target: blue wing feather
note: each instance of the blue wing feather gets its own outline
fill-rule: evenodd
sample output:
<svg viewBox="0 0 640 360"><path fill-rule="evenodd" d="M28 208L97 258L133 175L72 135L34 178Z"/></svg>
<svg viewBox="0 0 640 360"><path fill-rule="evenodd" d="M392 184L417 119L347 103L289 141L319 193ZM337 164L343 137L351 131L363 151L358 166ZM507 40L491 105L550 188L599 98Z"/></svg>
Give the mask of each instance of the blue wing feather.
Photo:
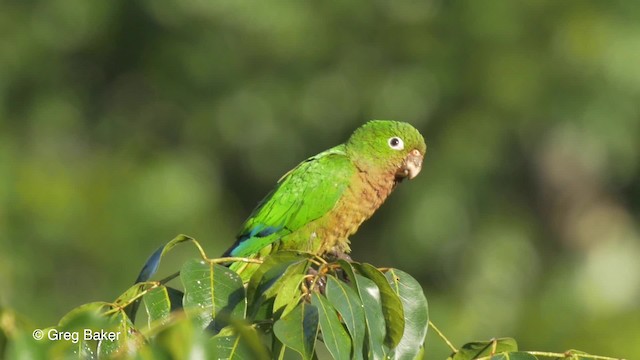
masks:
<svg viewBox="0 0 640 360"><path fill-rule="evenodd" d="M251 256L308 223L324 215L333 208L349 183L348 175L352 169L342 144L333 148L307 159L285 174L278 182L278 186L259 204L246 221L233 246L226 251L223 256ZM339 169L333 177L327 176L327 169ZM305 201L305 199L320 199L323 201Z"/></svg>

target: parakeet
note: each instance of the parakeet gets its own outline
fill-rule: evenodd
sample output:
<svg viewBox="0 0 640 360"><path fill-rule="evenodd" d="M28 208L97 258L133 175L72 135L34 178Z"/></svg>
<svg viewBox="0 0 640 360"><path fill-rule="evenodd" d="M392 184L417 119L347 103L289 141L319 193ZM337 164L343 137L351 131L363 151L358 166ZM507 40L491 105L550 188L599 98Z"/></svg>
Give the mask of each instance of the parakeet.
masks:
<svg viewBox="0 0 640 360"><path fill-rule="evenodd" d="M281 177L274 190L262 200L244 223L234 244L224 253L224 257L262 258L279 250L292 250L308 252L322 256L328 253L345 254L350 253L349 236L355 233L360 225L374 213L398 184L405 179L412 179L419 174L426 150L425 138L409 123L387 120L372 120L357 128L346 142L307 159ZM229 267L237 272L247 281L258 265L234 261Z"/></svg>

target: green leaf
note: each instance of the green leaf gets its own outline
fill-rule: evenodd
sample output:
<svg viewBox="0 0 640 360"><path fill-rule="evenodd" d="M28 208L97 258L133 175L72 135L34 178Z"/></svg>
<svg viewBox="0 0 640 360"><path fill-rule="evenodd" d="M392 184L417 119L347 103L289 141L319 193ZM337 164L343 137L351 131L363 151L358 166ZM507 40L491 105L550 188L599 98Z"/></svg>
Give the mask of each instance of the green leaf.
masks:
<svg viewBox="0 0 640 360"><path fill-rule="evenodd" d="M380 296L380 292L376 284L371 280L356 273L354 283L357 284L359 294L363 304L365 316L365 320L368 338L367 358L372 359L382 359L386 358L390 350L385 345L385 323Z"/></svg>
<svg viewBox="0 0 640 360"><path fill-rule="evenodd" d="M427 300L421 286L415 279L405 272L395 269L391 269L386 272L385 276L394 292L397 294L402 303L405 323L404 332L401 340L394 350L392 355L394 359L415 359L419 352L427 333L429 317Z"/></svg>
<svg viewBox="0 0 640 360"><path fill-rule="evenodd" d="M84 329L101 329L108 328L112 325L107 318L103 315L105 311L112 309L108 303L100 302L96 302L86 304L71 310L60 321L58 326L44 329L44 336L42 340L38 341L37 347L41 347L47 351L49 358L90 359L96 358L97 341L84 338Z"/></svg>
<svg viewBox="0 0 640 360"><path fill-rule="evenodd" d="M76 326L80 327L87 323L92 323L104 319L103 315L105 311L111 310L111 304L104 302L91 302L77 307L71 310L61 318L58 324L59 327L70 327Z"/></svg>
<svg viewBox="0 0 640 360"><path fill-rule="evenodd" d="M100 328L92 327L92 335L95 340L99 339L97 349L99 359L112 358L115 354L126 353L130 355L136 352L144 344L145 340L136 328L125 312L122 310L108 316L111 326L99 327Z"/></svg>
<svg viewBox="0 0 640 360"><path fill-rule="evenodd" d="M185 263L181 271L181 278L185 289L184 304L185 310L189 316L194 316L203 328L209 328L218 331L229 324L229 318L243 318L246 310L246 302L244 286L239 275L226 267L196 259L191 259Z"/></svg>
<svg viewBox="0 0 640 360"><path fill-rule="evenodd" d="M157 271L161 260L164 255L174 247L179 244L186 242L192 242L200 251L203 258L205 254L204 254L200 245L197 240L184 234L180 234L170 241L156 250L148 259L145 263L135 283L148 281Z"/></svg>
<svg viewBox="0 0 640 360"><path fill-rule="evenodd" d="M148 289L153 285L150 283L137 283L130 287L115 300L114 304L120 307L124 306L131 303L139 294Z"/></svg>
<svg viewBox="0 0 640 360"><path fill-rule="evenodd" d="M302 356L297 352L286 346L274 335L272 338L272 359L277 360L295 360L302 359Z"/></svg>
<svg viewBox="0 0 640 360"><path fill-rule="evenodd" d="M195 320L184 317L174 317L170 324L162 328L155 336L151 338L150 344L142 348L139 353L139 358L152 360L159 359L182 359L201 358L205 359L218 358L217 354L214 347L209 340L209 335L200 328L200 324Z"/></svg>
<svg viewBox="0 0 640 360"><path fill-rule="evenodd" d="M56 327L49 328L44 330L45 338L39 342L47 348L48 358L90 359L99 358L109 358L117 354L127 352L131 353L142 347L144 340L139 332L135 330L129 318L122 309L103 302L95 302L86 304L72 310L64 316Z"/></svg>
<svg viewBox="0 0 640 360"><path fill-rule="evenodd" d="M291 264L302 260L301 255L295 252L285 251L277 252L265 258L259 268L254 272L247 285L247 298L251 300L254 298L259 291L259 286L275 282L277 279Z"/></svg>
<svg viewBox="0 0 640 360"><path fill-rule="evenodd" d="M148 281L154 276L159 267L162 257L176 245L187 242L192 242L199 251L201 256L205 258L206 256L197 240L186 235L180 234L166 244L159 248L148 258L135 281L135 284ZM136 289L135 285L117 299L116 304L123 300L127 302L131 298L142 290L146 285L140 286ZM131 320L135 321L136 314L140 303L140 299L138 299L128 305L125 311Z"/></svg>
<svg viewBox="0 0 640 360"><path fill-rule="evenodd" d="M303 359L311 359L314 353L314 348L319 326L319 319L318 310L315 306L302 302L295 309L285 316L276 321L273 328L275 334L284 345L296 351L302 355Z"/></svg>
<svg viewBox="0 0 640 360"><path fill-rule="evenodd" d="M309 266L309 263L307 259L303 259L293 263L289 265L279 278L269 286L265 286L262 290L261 294L265 299L275 298L279 294L287 280L293 277L297 279L303 277L306 273Z"/></svg>
<svg viewBox="0 0 640 360"><path fill-rule="evenodd" d="M516 352L518 349L516 341L512 338L501 338L488 341L480 342L473 342L465 344L459 351L451 355L447 360L469 360L485 356L491 356L492 354L496 354L504 352Z"/></svg>
<svg viewBox="0 0 640 360"><path fill-rule="evenodd" d="M241 337L236 335L230 336L226 336L216 335L211 339L211 343L219 359L252 359L252 353L249 347L243 342Z"/></svg>
<svg viewBox="0 0 640 360"><path fill-rule="evenodd" d="M107 303L100 302L86 304L72 310L64 316L56 327L45 329L45 339L40 342L50 342L48 353L50 358L67 358L90 359L102 356L109 357L125 349L134 351L142 345L143 341L141 335L133 329L133 325L124 311Z"/></svg>
<svg viewBox="0 0 640 360"><path fill-rule="evenodd" d="M148 326L151 327L153 323L163 324L168 322L171 310L171 302L168 290L164 285L151 290L143 297L143 301L148 317Z"/></svg>
<svg viewBox="0 0 640 360"><path fill-rule="evenodd" d="M355 290L362 301L365 318L367 340L366 357L369 359L383 359L387 357L389 350L384 344L385 338L385 323L382 311L382 306L380 300L380 292L376 284L371 280L356 273L352 264L357 264L348 262L344 260L337 260L348 279L351 288Z"/></svg>
<svg viewBox="0 0 640 360"><path fill-rule="evenodd" d="M218 359L270 359L269 353L262 343L256 329L239 320L233 320L231 325L225 328L217 335L211 338L211 344L214 348Z"/></svg>
<svg viewBox="0 0 640 360"><path fill-rule="evenodd" d="M278 252L266 258L263 263L255 272L249 281L247 288L248 309L246 317L254 319L260 318L261 311L265 313L263 317L270 317L272 310L268 305L266 310L264 306L269 304L269 301L274 299L280 289L288 277L304 273L309 265L309 254L302 254L295 252L284 251Z"/></svg>
<svg viewBox="0 0 640 360"><path fill-rule="evenodd" d="M273 306L273 312L278 317L284 316L289 312L294 309L301 299L301 291L300 286L305 276L304 274L293 274L287 277L282 280L282 285L275 298Z"/></svg>
<svg viewBox="0 0 640 360"><path fill-rule="evenodd" d="M254 320L269 319L276 319L284 315L296 307L298 301L294 299L283 309L281 313L274 313L274 306L276 297L280 294L283 286L288 282L290 278L304 278L310 263L305 259L290 264L282 274L273 281L259 286L258 298L252 303L250 315Z"/></svg>
<svg viewBox="0 0 640 360"><path fill-rule="evenodd" d="M398 345L403 336L405 324L405 320L403 308L403 304L397 294L392 288L382 272L373 266L365 263L366 264L354 264L355 268L362 274L374 282L377 286L380 292L380 300L385 321L386 329L385 344L393 349Z"/></svg>
<svg viewBox="0 0 640 360"><path fill-rule="evenodd" d="M351 338L340 321L335 309L326 298L314 292L311 297L311 303L317 307L320 321L320 327L322 334L322 338L324 343L334 359L345 359L350 358L351 352Z"/></svg>
<svg viewBox="0 0 640 360"><path fill-rule="evenodd" d="M363 345L365 338L365 321L363 305L357 292L341 281L332 276L327 276L327 282L325 292L326 297L332 306L337 310L346 326L352 340L353 348L353 357L356 359L362 359L363 353Z"/></svg>

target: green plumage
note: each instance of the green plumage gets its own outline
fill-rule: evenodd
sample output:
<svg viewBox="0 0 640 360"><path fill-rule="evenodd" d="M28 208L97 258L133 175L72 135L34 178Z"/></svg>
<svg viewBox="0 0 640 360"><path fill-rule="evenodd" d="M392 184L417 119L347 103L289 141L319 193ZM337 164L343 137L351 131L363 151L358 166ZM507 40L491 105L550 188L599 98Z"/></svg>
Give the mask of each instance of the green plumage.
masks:
<svg viewBox="0 0 640 360"><path fill-rule="evenodd" d="M348 236L356 232L361 223L371 216L397 184L405 178L413 178L420 170L426 146L423 138L417 130L407 123L382 120L374 120L363 125L354 132L347 142L307 159L282 177L275 188L257 207L245 222L234 244L223 256L260 258L279 250L296 250L322 255L328 252L345 253L350 252ZM257 265L237 262L230 267L239 272L246 281L254 271Z"/></svg>

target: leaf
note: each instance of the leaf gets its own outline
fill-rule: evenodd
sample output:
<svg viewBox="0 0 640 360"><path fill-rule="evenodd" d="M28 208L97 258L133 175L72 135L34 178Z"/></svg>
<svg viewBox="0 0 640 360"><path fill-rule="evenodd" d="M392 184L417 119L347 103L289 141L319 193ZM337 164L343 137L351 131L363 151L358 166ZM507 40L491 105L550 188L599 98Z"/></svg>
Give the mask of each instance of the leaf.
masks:
<svg viewBox="0 0 640 360"><path fill-rule="evenodd" d="M181 291L177 289L171 287L165 286L166 290L167 290L168 298L170 306L170 311L173 312L179 309L182 309L183 307L184 296L184 292Z"/></svg>
<svg viewBox="0 0 640 360"><path fill-rule="evenodd" d="M402 338L393 351L393 359L415 359L419 353L421 347L425 340L429 322L427 300L421 286L413 277L402 271L395 269L391 269L386 272L385 276L394 292L397 294L402 303L405 323L404 332Z"/></svg>
<svg viewBox="0 0 640 360"><path fill-rule="evenodd" d="M200 328L200 324L193 319L182 316L180 317L173 317L171 323L161 329L151 340L149 345L142 348L138 354L144 359L182 359L201 358L205 359L218 358L215 347L211 343L209 335Z"/></svg>
<svg viewBox="0 0 640 360"><path fill-rule="evenodd" d="M338 260L338 262L350 281L350 285L358 294L363 305L365 319L367 338L367 347L366 351L368 359L383 359L387 357L389 350L384 344L385 338L385 323L382 311L382 306L380 300L380 293L376 284L371 280L365 277L355 273L352 263L342 260Z"/></svg>
<svg viewBox="0 0 640 360"><path fill-rule="evenodd" d="M147 260L143 266L135 282L138 283L148 281L156 273L160 263L161 259L164 255L174 247L179 244L185 242L194 242L200 250L200 246L197 241L193 238L186 235L180 234L166 244L157 249Z"/></svg>
<svg viewBox="0 0 640 360"><path fill-rule="evenodd" d="M270 357L266 349L260 340L259 335L256 329L239 320L233 320L231 325L225 328L217 335L211 338L211 343L216 353L218 359L269 359Z"/></svg>
<svg viewBox="0 0 640 360"><path fill-rule="evenodd" d="M287 251L280 252L277 252L263 259L263 262L254 273L247 284L247 296L250 300L254 298L258 292L260 286L274 282L292 263L302 260L298 253Z"/></svg>
<svg viewBox="0 0 640 360"><path fill-rule="evenodd" d="M387 357L389 350L385 345L385 323L380 296L380 291L373 281L356 273L355 277L358 290L364 308L366 328L369 341L368 340L367 358L372 359L383 359Z"/></svg>
<svg viewBox="0 0 640 360"><path fill-rule="evenodd" d="M274 312L274 305L276 297L280 294L283 286L288 282L291 277L303 279L309 265L308 260L304 260L296 261L290 264L280 276L275 278L275 281L263 286L259 286L258 298L252 303L251 312L253 320L270 319L277 319L292 310L298 303L298 299L293 299L280 314Z"/></svg>
<svg viewBox="0 0 640 360"><path fill-rule="evenodd" d="M274 335L272 338L272 359L276 360L295 360L302 359L301 355L295 351L287 347Z"/></svg>
<svg viewBox="0 0 640 360"><path fill-rule="evenodd" d="M516 352L518 349L516 341L512 338L501 338L489 341L479 342L473 342L465 344L459 351L451 355L447 360L469 360L485 356L491 356L492 354L496 354L504 352Z"/></svg>
<svg viewBox="0 0 640 360"><path fill-rule="evenodd" d="M356 359L362 359L363 353L363 345L365 337L365 319L362 301L356 291L342 282L331 276L327 276L327 283L325 291L325 296L330 303L338 312L347 328L352 340L353 348L353 357Z"/></svg>
<svg viewBox="0 0 640 360"><path fill-rule="evenodd" d="M150 283L136 283L130 287L117 298L114 302L115 305L122 307L130 303L143 292L151 288L156 285Z"/></svg>
<svg viewBox="0 0 640 360"><path fill-rule="evenodd" d="M219 359L251 359L253 355L251 351L242 340L240 336L235 335L231 336L225 336L217 335L211 338L211 343Z"/></svg>
<svg viewBox="0 0 640 360"><path fill-rule="evenodd" d="M295 309L285 316L276 321L273 328L275 334L284 345L296 351L302 355L303 359L311 359L314 353L314 348L319 326L318 328L319 321L318 310L315 306L302 302Z"/></svg>
<svg viewBox="0 0 640 360"><path fill-rule="evenodd" d="M292 275L282 280L282 285L274 300L273 308L273 312L278 317L284 316L289 312L294 309L301 299L301 291L300 286L305 276L304 274L292 274Z"/></svg>
<svg viewBox="0 0 640 360"><path fill-rule="evenodd" d="M171 310L171 298L168 290L164 285L150 290L143 298L143 302L147 313L148 321L148 326L151 327L153 322L163 324L168 322Z"/></svg>
<svg viewBox="0 0 640 360"><path fill-rule="evenodd" d="M135 327L130 319L124 311L121 310L107 317L112 325L98 328L95 327L91 328L93 338L98 341L97 351L99 359L112 358L114 355L122 353L132 355L144 344L145 340Z"/></svg>
<svg viewBox="0 0 640 360"><path fill-rule="evenodd" d="M279 278L269 286L265 286L261 294L265 299L274 298L279 294L287 280L292 277L297 278L303 278L306 273L309 266L309 263L307 259L302 259L304 260L297 261L289 265Z"/></svg>
<svg viewBox="0 0 640 360"><path fill-rule="evenodd" d="M122 309L103 302L96 302L86 304L72 310L63 317L55 328L46 329L46 338L51 339L53 344L49 350L49 358L76 358L80 359L109 358L121 353L131 354L143 345L144 340L139 332L134 327L129 318Z"/></svg>
<svg viewBox="0 0 640 360"><path fill-rule="evenodd" d="M272 308L264 309L264 305L269 303L269 300L274 299L287 277L305 272L309 265L309 254L300 254L296 252L282 251L284 252L278 252L264 259L263 263L255 272L249 281L247 288L248 309L247 314L247 318L257 319L261 311L265 312L264 317L270 317Z"/></svg>
<svg viewBox="0 0 640 360"><path fill-rule="evenodd" d="M180 274L185 290L183 304L188 315L196 318L202 328L208 328L217 331L228 325L230 317L243 318L246 310L246 300L244 286L239 275L226 267L196 259L191 259L184 264Z"/></svg>
<svg viewBox="0 0 640 360"><path fill-rule="evenodd" d="M355 268L362 274L374 282L378 288L380 293L380 299L386 327L385 343L392 349L396 347L402 338L404 332L405 322L403 307L401 300L391 287L384 275L378 269L371 265L366 264L355 264Z"/></svg>
<svg viewBox="0 0 640 360"><path fill-rule="evenodd" d="M320 323L320 327L322 334L322 338L325 345L335 360L336 359L348 359L351 355L351 338L340 321L335 309L326 298L317 293L313 293L311 297L311 303L317 307Z"/></svg>
<svg viewBox="0 0 640 360"><path fill-rule="evenodd" d="M146 291L150 291L159 285L157 282L144 282L140 283L137 283L132 286L123 293L115 300L113 304L118 307L123 308L128 317L133 321L135 316L137 313L141 300L140 295ZM181 298L180 301L181 304Z"/></svg>
<svg viewBox="0 0 640 360"><path fill-rule="evenodd" d="M110 304L103 302L93 302L78 307L68 312L60 321L58 326L47 329L44 329L44 339L40 343L49 345L48 353L49 357L87 359L96 358L97 341L84 338L84 329L103 329L111 327L112 325L108 318L103 313L111 309Z"/></svg>
<svg viewBox="0 0 640 360"><path fill-rule="evenodd" d="M106 302L91 302L77 307L71 310L61 318L58 324L58 327L65 327L72 328L75 326L80 327L87 323L91 323L103 319L103 313L111 308L110 304Z"/></svg>
<svg viewBox="0 0 640 360"><path fill-rule="evenodd" d="M166 244L157 249L146 261L134 283L136 284L149 281L157 271L163 256L174 247L179 244L185 242L192 242L198 249L204 259L205 255L199 243L193 238L186 235L180 234ZM128 317L134 322L140 302L139 299L128 305L125 311ZM119 299L124 297L130 300L130 298L126 291ZM139 287L138 289L138 293L143 288Z"/></svg>

